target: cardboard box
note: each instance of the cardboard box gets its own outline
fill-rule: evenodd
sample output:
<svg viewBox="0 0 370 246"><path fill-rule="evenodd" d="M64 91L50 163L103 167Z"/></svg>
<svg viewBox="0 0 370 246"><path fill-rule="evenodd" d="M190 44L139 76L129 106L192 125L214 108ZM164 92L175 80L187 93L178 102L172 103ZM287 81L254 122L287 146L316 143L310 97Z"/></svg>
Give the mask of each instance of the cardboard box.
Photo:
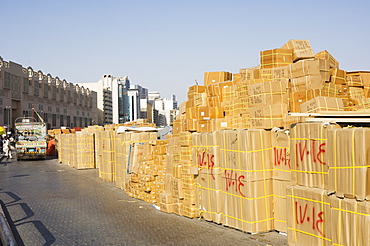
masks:
<svg viewBox="0 0 370 246"><path fill-rule="evenodd" d="M330 204L328 199L326 189L310 188L302 186L287 186L287 206L288 244L292 246L299 245L331 245L330 234Z"/></svg>
<svg viewBox="0 0 370 246"><path fill-rule="evenodd" d="M273 151L273 179L288 181L292 180L291 179L291 171L290 148L290 144L289 131L277 128L271 130L271 139Z"/></svg>
<svg viewBox="0 0 370 246"><path fill-rule="evenodd" d="M293 63L293 50L291 49L274 49L270 50L260 51L260 61L261 67L262 69L267 68L271 68L285 66L289 64Z"/></svg>
<svg viewBox="0 0 370 246"><path fill-rule="evenodd" d="M204 84L205 86L216 83L227 81L231 81L232 79L232 73L224 71L220 71L218 72L205 72L204 75Z"/></svg>
<svg viewBox="0 0 370 246"><path fill-rule="evenodd" d="M332 147L332 145L328 143L328 131L331 129L338 129L341 127L337 124L315 123L299 123L294 125L290 130L291 162L291 174L292 184L327 189L328 185L328 153Z"/></svg>
<svg viewBox="0 0 370 246"><path fill-rule="evenodd" d="M231 127L231 123L229 118L219 118L215 119L211 119L211 131L214 132L219 130L228 129L232 129Z"/></svg>
<svg viewBox="0 0 370 246"><path fill-rule="evenodd" d="M330 79L330 69L329 64L326 60L318 59L314 58L316 59L311 59L301 60L296 62L292 64L290 64L290 78L296 78L305 76L310 75L316 75L321 76L324 81L329 81Z"/></svg>
<svg viewBox="0 0 370 246"><path fill-rule="evenodd" d="M370 128L348 128L346 129L337 129L328 131L328 144L330 144L330 148L328 149L329 181L329 192L334 192L337 196L342 197L355 198L359 200L370 199L370 169L369 165L370 161L370 157L367 150L370 148Z"/></svg>
<svg viewBox="0 0 370 246"><path fill-rule="evenodd" d="M273 80L282 79L289 79L290 75L289 73L290 69L289 65L280 67L273 68L271 69L272 73L272 78Z"/></svg>
<svg viewBox="0 0 370 246"><path fill-rule="evenodd" d="M326 50L319 52L316 54L315 53L315 58L321 59L328 60L330 68L339 68L339 62Z"/></svg>
<svg viewBox="0 0 370 246"><path fill-rule="evenodd" d="M314 89L323 89L325 82L320 75L309 75L305 76L294 78L290 80L290 87L291 85L293 91L302 91Z"/></svg>
<svg viewBox="0 0 370 246"><path fill-rule="evenodd" d="M273 179L273 202L274 206L273 207L274 225L274 229L280 232L282 232L287 233L288 229L287 228L287 215L288 211L287 206L287 191L286 193L287 188L290 184L290 181L285 180Z"/></svg>
<svg viewBox="0 0 370 246"><path fill-rule="evenodd" d="M280 48L283 49L292 49L293 51L293 61L298 61L296 60L303 59L312 58L314 57L314 53L311 47L309 40L299 40L291 39Z"/></svg>
<svg viewBox="0 0 370 246"><path fill-rule="evenodd" d="M319 96L301 104L300 107L302 113L314 113L322 111L344 111L344 106L343 102L341 98L327 97Z"/></svg>
<svg viewBox="0 0 370 246"><path fill-rule="evenodd" d="M260 77L260 67L258 66L249 68L241 69L240 68L241 80L246 80L259 79Z"/></svg>
<svg viewBox="0 0 370 246"><path fill-rule="evenodd" d="M367 235L370 230L370 202L359 202L354 199L340 199L335 196L330 196L329 199L331 208L330 221L330 238L332 242L332 245L370 245L370 240Z"/></svg>
<svg viewBox="0 0 370 246"><path fill-rule="evenodd" d="M346 85L346 76L347 72L343 70L336 68L331 68L330 71L330 83L342 85Z"/></svg>
<svg viewBox="0 0 370 246"><path fill-rule="evenodd" d="M288 113L288 106L285 102L280 104L278 103L276 104L269 105L265 106L255 107L250 107L249 109L250 113L251 127L258 129L271 129L274 127L283 127L284 124L283 119L285 114Z"/></svg>
<svg viewBox="0 0 370 246"><path fill-rule="evenodd" d="M273 229L273 221L274 223L273 212L272 179L263 180L246 182L246 181L240 178L241 176L236 176L236 180L230 177L226 178L223 178L224 186L223 190L224 212L224 225L238 229L250 233L256 233L269 231Z"/></svg>
<svg viewBox="0 0 370 246"><path fill-rule="evenodd" d="M287 103L287 96L288 80L282 80L284 81L274 82L267 82L258 84L248 85L249 105L250 107L255 106L261 106L280 103Z"/></svg>

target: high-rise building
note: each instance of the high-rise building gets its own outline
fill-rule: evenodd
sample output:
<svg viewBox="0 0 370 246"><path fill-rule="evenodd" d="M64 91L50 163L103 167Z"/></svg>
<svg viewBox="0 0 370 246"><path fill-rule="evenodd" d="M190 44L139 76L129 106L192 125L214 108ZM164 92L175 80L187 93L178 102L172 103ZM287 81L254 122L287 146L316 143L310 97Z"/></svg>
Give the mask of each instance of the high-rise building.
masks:
<svg viewBox="0 0 370 246"><path fill-rule="evenodd" d="M102 125L107 124L114 124L123 123L127 122L131 120L130 113L130 97L128 92L130 88L130 82L128 76L122 77L114 77L111 75L104 75L98 82L88 83L82 83L87 87L97 92L98 104L98 108L100 111L99 119L98 120L98 124Z"/></svg>
<svg viewBox="0 0 370 246"><path fill-rule="evenodd" d="M149 92L148 96L148 100L153 103L153 122L158 126L167 126L171 124L174 120L177 113L177 103L175 95L172 96L172 99L161 98L159 92ZM154 115L157 114L159 115Z"/></svg>

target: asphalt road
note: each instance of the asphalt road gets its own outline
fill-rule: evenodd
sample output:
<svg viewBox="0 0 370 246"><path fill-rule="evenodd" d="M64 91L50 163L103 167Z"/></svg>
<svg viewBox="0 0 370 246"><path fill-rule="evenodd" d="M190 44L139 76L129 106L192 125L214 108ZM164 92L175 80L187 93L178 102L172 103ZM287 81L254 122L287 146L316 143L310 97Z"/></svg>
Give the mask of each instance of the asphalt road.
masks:
<svg viewBox="0 0 370 246"><path fill-rule="evenodd" d="M121 190L115 187L114 183L105 182L98 178L98 170L77 170L59 163L57 159L33 161L17 161L13 159L0 162L0 201L16 240L19 245L117 245L241 245L288 245L286 236L273 232L253 235L220 225L202 220L183 217L158 211L152 205L128 196Z"/></svg>

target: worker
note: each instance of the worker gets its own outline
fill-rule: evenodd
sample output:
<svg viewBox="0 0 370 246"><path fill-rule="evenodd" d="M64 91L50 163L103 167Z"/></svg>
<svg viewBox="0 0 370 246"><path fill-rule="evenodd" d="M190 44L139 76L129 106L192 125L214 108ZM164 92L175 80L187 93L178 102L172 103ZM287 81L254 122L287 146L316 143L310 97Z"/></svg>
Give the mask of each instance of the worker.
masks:
<svg viewBox="0 0 370 246"><path fill-rule="evenodd" d="M6 136L5 135L3 142L3 147L4 157L5 155L7 159L11 158L11 159L13 158L12 155L11 147L9 138Z"/></svg>
<svg viewBox="0 0 370 246"><path fill-rule="evenodd" d="M54 138L49 135L47 137L47 148L46 155L51 156L55 156L55 146L56 142L55 138Z"/></svg>

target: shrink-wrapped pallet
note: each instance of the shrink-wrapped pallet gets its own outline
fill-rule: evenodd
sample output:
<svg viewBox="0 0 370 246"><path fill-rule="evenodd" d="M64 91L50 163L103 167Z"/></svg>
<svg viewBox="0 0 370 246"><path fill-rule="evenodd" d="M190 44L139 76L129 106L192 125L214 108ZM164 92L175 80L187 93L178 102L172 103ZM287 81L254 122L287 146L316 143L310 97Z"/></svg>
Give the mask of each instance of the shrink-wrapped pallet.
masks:
<svg viewBox="0 0 370 246"><path fill-rule="evenodd" d="M271 136L268 131L260 130L250 129L248 130L226 130L221 132L220 141L220 149L221 155L220 166L222 171L221 186L224 204L224 215L223 224L232 227L251 233L273 230L273 215L272 208L273 204L272 181L272 169Z"/></svg>
<svg viewBox="0 0 370 246"><path fill-rule="evenodd" d="M291 162L291 174L292 184L327 189L328 185L328 152L333 146L328 144L328 131L331 129L337 129L341 127L337 124L321 123L299 123L292 126L290 130Z"/></svg>
<svg viewBox="0 0 370 246"><path fill-rule="evenodd" d="M115 166L115 146L114 148L115 140L115 131L111 130L107 130L109 131L101 131L101 143L102 157L101 164L99 170L99 177L103 179L105 181L111 182L115 182L115 177L116 173Z"/></svg>
<svg viewBox="0 0 370 246"><path fill-rule="evenodd" d="M328 149L329 183L329 192L331 193L335 192L337 196L342 197L355 198L359 200L370 199L370 151L370 128L348 128L346 129L334 129L328 131L328 144L331 146Z"/></svg>
<svg viewBox="0 0 370 246"><path fill-rule="evenodd" d="M73 166L77 169L91 169L95 168L95 164L94 145L94 134L90 133L80 133L76 134L73 134L75 138L76 144L76 161Z"/></svg>
<svg viewBox="0 0 370 246"><path fill-rule="evenodd" d="M329 197L330 205L330 238L333 245L370 245L370 239L368 236L370 229L370 202L367 201L363 202L356 201L355 199L349 199L347 198L341 199L333 195Z"/></svg>
<svg viewBox="0 0 370 246"><path fill-rule="evenodd" d="M222 214L223 210L222 201L222 194L220 186L221 182L221 171L219 162L220 160L220 152L219 140L220 132L216 132L214 133L193 133L193 167L199 170L199 172L195 180L196 184L195 194L197 198L197 203L196 205L199 211L200 216L209 221L213 221L217 223L222 223Z"/></svg>
<svg viewBox="0 0 370 246"><path fill-rule="evenodd" d="M305 187L303 186L287 186L287 210L288 232L288 244L292 246L299 245L323 245L331 246L330 233L330 203L327 195L327 191L323 189Z"/></svg>

